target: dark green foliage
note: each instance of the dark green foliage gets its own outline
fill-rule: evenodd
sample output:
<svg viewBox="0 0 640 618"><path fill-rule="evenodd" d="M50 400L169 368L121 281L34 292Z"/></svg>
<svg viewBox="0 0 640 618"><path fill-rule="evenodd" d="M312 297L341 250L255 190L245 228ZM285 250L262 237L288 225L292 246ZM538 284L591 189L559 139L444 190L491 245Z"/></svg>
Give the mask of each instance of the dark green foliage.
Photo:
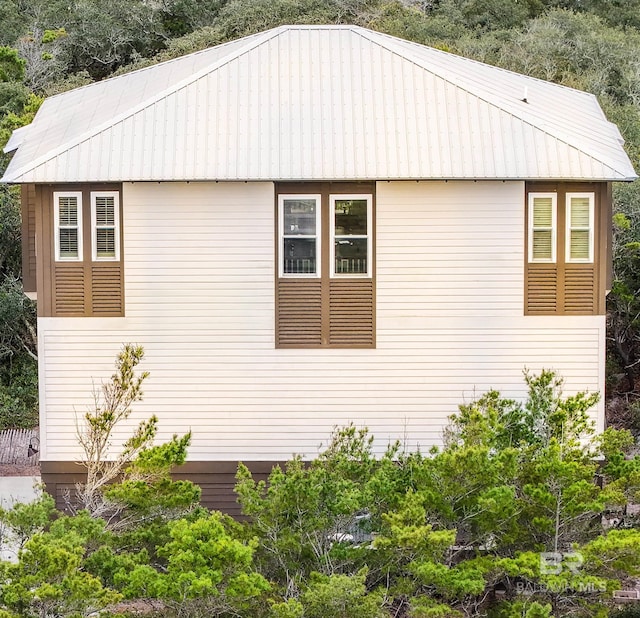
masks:
<svg viewBox="0 0 640 618"><path fill-rule="evenodd" d="M593 12L612 25L622 27L626 29L631 28L640 28L640 2L637 0L585 0L583 9Z"/></svg>
<svg viewBox="0 0 640 618"><path fill-rule="evenodd" d="M623 609L616 611L611 614L612 618L640 618L640 606L635 605L631 605Z"/></svg>
<svg viewBox="0 0 640 618"><path fill-rule="evenodd" d="M453 417L442 448L427 455L406 452L393 443L381 457L375 457L373 440L366 430L350 426L336 431L320 455L308 464L296 458L272 472L267 483L255 483L245 466L239 468L237 491L247 520L241 523L194 506L200 494L190 483L170 481L169 470L184 461L189 436L140 450L121 482L106 488L107 501L120 503L117 520L82 511L73 516L55 513L50 497L0 514L0 525L14 534L21 549L17 564L0 563L0 615L73 617L103 610L119 599L153 601L164 616L259 618L422 618L464 616L517 617L608 616L612 605L611 592L629 584L640 572L640 533L624 515L625 504L640 493L640 461L624 455L634 442L630 433L610 429L595 439L586 415L598 396L580 393L564 398L559 378L546 370L537 376L525 374L529 394L524 404L503 398L494 390L463 406ZM112 380L124 393L139 384L132 357L122 354L120 368ZM620 517L623 528L604 528L602 515Z"/></svg>
<svg viewBox="0 0 640 618"><path fill-rule="evenodd" d="M163 12L162 19L164 27L168 35L172 37L181 36L208 25L214 22L221 8L226 4L226 0L174 0L167 4Z"/></svg>
<svg viewBox="0 0 640 618"><path fill-rule="evenodd" d="M37 369L37 363L26 354L20 354L10 358L0 365L0 431L9 428L30 428L38 425Z"/></svg>
<svg viewBox="0 0 640 618"><path fill-rule="evenodd" d="M529 18L529 7L523 2L514 2L510 0L466 0L460 4L463 16L468 27L484 30L488 30L511 29L522 25Z"/></svg>
<svg viewBox="0 0 640 618"><path fill-rule="evenodd" d="M284 24L319 24L349 22L355 17L350 8L365 3L351 2L340 3L333 0L231 0L221 9L215 24L220 31L224 39L228 40L251 34Z"/></svg>
<svg viewBox="0 0 640 618"><path fill-rule="evenodd" d="M38 424L37 372L36 359L37 345L35 323L36 319L35 304L24 296L19 278L21 263L20 232L20 213L16 192L5 186L0 186L0 430L10 427L30 428Z"/></svg>
<svg viewBox="0 0 640 618"><path fill-rule="evenodd" d="M21 82L24 76L25 61L19 57L18 53L16 50L9 47L0 47L0 82Z"/></svg>
<svg viewBox="0 0 640 618"><path fill-rule="evenodd" d="M324 453L307 465L295 459L283 469L275 468L267 483L255 483L244 466L239 469L237 489L244 513L248 516L247 537L257 536L256 565L284 593L298 599L274 606L285 616L308 615L310 599L322 598L325 606L339 605L342 594L356 595L357 582L366 569L366 595L359 604L373 615L380 610L380 592L387 608L417 616L475 615L481 605L498 615L562 616L578 602L590 613L607 602L607 592L640 569L639 534L636 530L603 532L602 515L609 510L616 514L640 490L640 462L623 455L634 442L629 433L610 430L596 440L587 414L599 396L580 393L564 398L559 377L545 370L539 376L524 375L530 392L524 404L503 398L495 390L460 408L447 431L444 447L428 456L402 452L396 444L381 458L373 457L372 442L367 432L351 427L336 432ZM558 572L543 572L540 552L561 552L567 561ZM493 599L493 588L499 584L509 592L502 602ZM517 585L526 585L534 592L528 601L518 597ZM609 463L600 469L594 458L605 454ZM592 590L590 598L583 599L580 590ZM602 487L595 482L599 469L603 479ZM345 604L338 610L350 615Z"/></svg>
<svg viewBox="0 0 640 618"><path fill-rule="evenodd" d="M389 614L383 610L384 597L381 591L373 594L368 592L365 583L367 573L365 568L353 576L339 575L328 576L314 573L308 586L301 596L301 600L305 618L324 618L328 616L335 618L383 618Z"/></svg>

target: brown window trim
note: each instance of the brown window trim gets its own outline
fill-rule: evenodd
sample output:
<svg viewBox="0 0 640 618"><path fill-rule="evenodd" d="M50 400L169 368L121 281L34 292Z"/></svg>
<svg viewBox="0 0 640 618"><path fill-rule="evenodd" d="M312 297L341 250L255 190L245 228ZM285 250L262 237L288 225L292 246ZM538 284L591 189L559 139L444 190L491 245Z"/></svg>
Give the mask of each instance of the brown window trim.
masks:
<svg viewBox="0 0 640 618"><path fill-rule="evenodd" d="M524 293L524 315L604 315L606 293L611 265L611 194L610 183L542 182L528 182L525 186L525 214L524 221L525 237L524 258L525 270ZM593 263L583 263L567 262L565 254L566 242L566 193L590 192L594 194L594 234ZM557 193L556 263L529 263L529 193Z"/></svg>
<svg viewBox="0 0 640 618"><path fill-rule="evenodd" d="M277 348L375 348L376 214L375 182L324 182L290 183L276 183L275 190L275 249L276 313L275 344ZM321 199L320 277L279 277L280 251L278 197L283 194L298 195L319 194ZM372 195L371 257L371 276L330 277L330 195L359 194Z"/></svg>
<svg viewBox="0 0 640 618"><path fill-rule="evenodd" d="M38 296L38 316L43 317L124 317L124 293L123 218L122 185L113 183L93 183L87 184L35 185L36 220L36 252L38 256L36 273ZM119 205L120 225L119 229L120 259L116 261L93 261L92 256L91 193L98 191L111 191L119 193ZM81 192L83 213L82 219L83 251L82 260L74 262L56 261L55 256L54 197L54 192Z"/></svg>

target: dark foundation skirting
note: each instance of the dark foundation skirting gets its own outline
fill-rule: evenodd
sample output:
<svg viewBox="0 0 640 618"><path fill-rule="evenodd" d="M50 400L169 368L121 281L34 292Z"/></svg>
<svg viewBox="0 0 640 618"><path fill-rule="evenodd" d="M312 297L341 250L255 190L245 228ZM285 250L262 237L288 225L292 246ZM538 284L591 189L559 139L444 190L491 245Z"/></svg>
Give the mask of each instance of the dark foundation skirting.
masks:
<svg viewBox="0 0 640 618"><path fill-rule="evenodd" d="M176 469L172 476L174 480L189 480L201 487L202 492L201 503L207 508L221 511L235 517L242 515L234 491L236 473L239 461L208 461L206 462L188 462ZM82 466L75 462L65 461L41 461L41 476L47 492L55 499L57 508L64 510L67 503L67 497L73 497L76 484L82 482L86 477ZM273 466L277 464L284 465L284 462L270 461L249 461L244 463L252 473L255 481L266 480Z"/></svg>

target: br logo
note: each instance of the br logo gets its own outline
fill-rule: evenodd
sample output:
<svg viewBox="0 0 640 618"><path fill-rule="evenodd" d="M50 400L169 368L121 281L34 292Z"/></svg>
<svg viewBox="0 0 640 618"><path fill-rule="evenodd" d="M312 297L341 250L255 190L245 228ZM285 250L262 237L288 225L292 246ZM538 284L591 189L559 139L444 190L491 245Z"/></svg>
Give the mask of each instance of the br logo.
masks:
<svg viewBox="0 0 640 618"><path fill-rule="evenodd" d="M559 575L565 569L574 574L578 574L581 567L584 561L582 554L578 552L542 552L540 555L540 575Z"/></svg>

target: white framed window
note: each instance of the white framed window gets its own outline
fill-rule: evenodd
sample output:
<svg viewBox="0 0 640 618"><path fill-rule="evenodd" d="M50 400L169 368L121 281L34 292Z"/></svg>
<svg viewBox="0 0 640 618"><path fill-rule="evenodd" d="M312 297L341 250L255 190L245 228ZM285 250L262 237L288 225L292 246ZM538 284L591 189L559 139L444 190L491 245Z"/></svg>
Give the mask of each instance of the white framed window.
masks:
<svg viewBox="0 0 640 618"><path fill-rule="evenodd" d="M54 212L55 241L55 261L81 261L83 257L82 218L82 192L53 192Z"/></svg>
<svg viewBox="0 0 640 618"><path fill-rule="evenodd" d="M576 193L566 193L566 262L579 263L592 263L594 258L594 208L595 196L593 192Z"/></svg>
<svg viewBox="0 0 640 618"><path fill-rule="evenodd" d="M557 219L557 193L529 193L528 202L528 262L549 263L556 263Z"/></svg>
<svg viewBox="0 0 640 618"><path fill-rule="evenodd" d="M337 194L330 196L330 277L372 277L372 194Z"/></svg>
<svg viewBox="0 0 640 618"><path fill-rule="evenodd" d="M281 194L278 198L279 242L279 277L320 277L321 229L321 196L308 194L294 195Z"/></svg>
<svg viewBox="0 0 640 618"><path fill-rule="evenodd" d="M97 261L119 261L120 255L119 230L120 226L119 217L119 194L115 191L100 191L91 193L92 260Z"/></svg>

